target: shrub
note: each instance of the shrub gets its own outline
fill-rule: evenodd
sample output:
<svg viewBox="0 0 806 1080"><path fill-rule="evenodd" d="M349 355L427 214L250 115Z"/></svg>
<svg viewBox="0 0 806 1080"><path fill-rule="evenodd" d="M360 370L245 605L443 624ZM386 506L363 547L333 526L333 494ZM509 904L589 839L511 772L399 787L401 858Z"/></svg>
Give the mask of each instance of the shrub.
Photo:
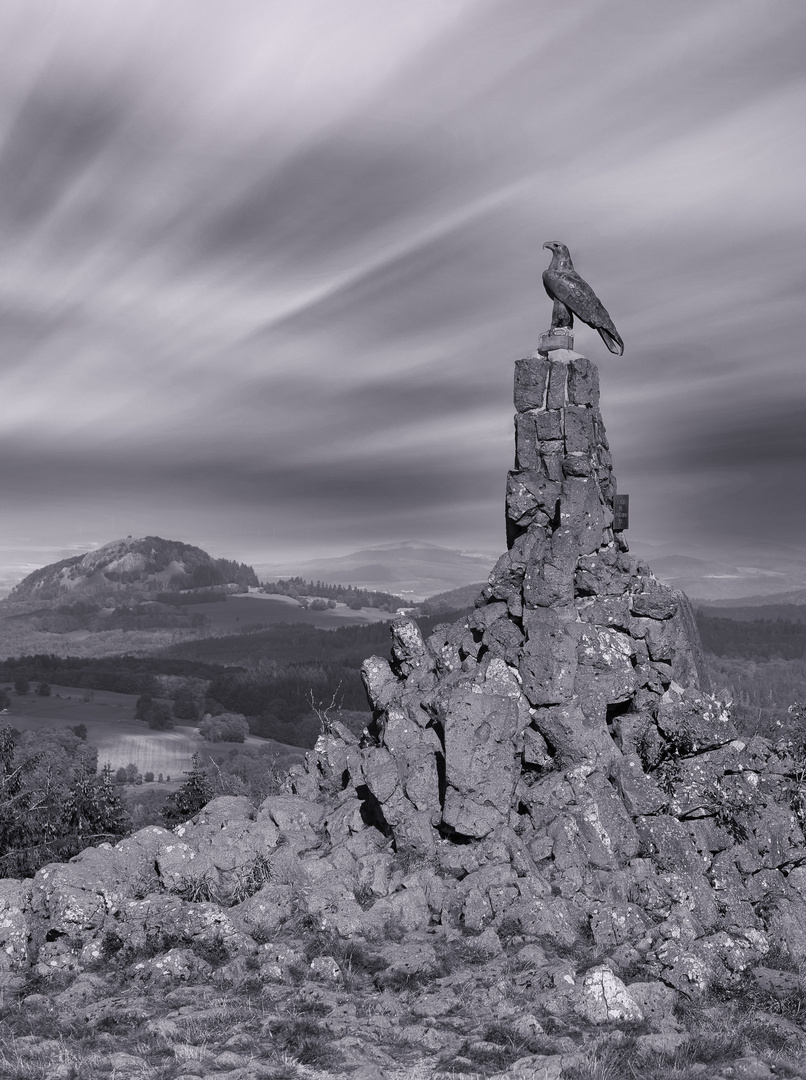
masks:
<svg viewBox="0 0 806 1080"><path fill-rule="evenodd" d="M205 739L211 742L227 741L243 743L249 732L249 726L245 717L240 714L224 712L216 716L206 714L199 726L199 734Z"/></svg>
<svg viewBox="0 0 806 1080"><path fill-rule="evenodd" d="M209 802L214 793L213 787L201 764L200 756L197 754L193 757L191 770L186 773L187 780L179 789L168 797L162 813L166 826L170 828L191 818Z"/></svg>
<svg viewBox="0 0 806 1080"><path fill-rule="evenodd" d="M118 839L129 830L128 818L114 786L111 769L108 765L97 775L97 751L67 729L23 733L15 740L9 727L0 730L0 876L28 877L47 862L67 859L94 843Z"/></svg>
<svg viewBox="0 0 806 1080"><path fill-rule="evenodd" d="M196 720L198 715L197 705L190 690L185 687L178 689L173 698L173 714L176 719L185 720Z"/></svg>
<svg viewBox="0 0 806 1080"><path fill-rule="evenodd" d="M151 705L147 712L146 721L149 727L154 730L172 730L175 726L175 722L168 705L157 702Z"/></svg>

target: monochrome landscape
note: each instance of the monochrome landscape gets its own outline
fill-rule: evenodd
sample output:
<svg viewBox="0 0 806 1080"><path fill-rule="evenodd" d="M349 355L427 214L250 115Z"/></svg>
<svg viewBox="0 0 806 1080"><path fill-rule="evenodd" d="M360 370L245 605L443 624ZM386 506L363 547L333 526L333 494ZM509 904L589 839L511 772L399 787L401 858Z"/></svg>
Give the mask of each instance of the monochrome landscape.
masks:
<svg viewBox="0 0 806 1080"><path fill-rule="evenodd" d="M803 210L806 14L790 0L642 4L635 0L284 3L129 5L117 0L12 0L0 10L0 807L0 1077L12 1080L666 1080L806 1078L806 526Z"/></svg>

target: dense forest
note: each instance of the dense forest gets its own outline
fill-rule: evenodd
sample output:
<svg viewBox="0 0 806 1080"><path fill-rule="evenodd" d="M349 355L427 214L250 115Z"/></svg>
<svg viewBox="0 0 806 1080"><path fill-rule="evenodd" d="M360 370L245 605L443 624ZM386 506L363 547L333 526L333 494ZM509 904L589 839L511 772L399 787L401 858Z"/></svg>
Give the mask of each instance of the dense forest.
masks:
<svg viewBox="0 0 806 1080"><path fill-rule="evenodd" d="M208 593L198 594L188 593L187 600L177 601L170 599L154 602L120 604L111 609L104 604L81 599L51 608L47 607L5 616L7 623L20 625L33 632L65 634L79 629L93 632L189 628L201 628L208 622L202 613L178 611L180 605L214 601L226 597ZM171 597L175 594L159 594Z"/></svg>
<svg viewBox="0 0 806 1080"><path fill-rule="evenodd" d="M170 675L203 679L212 679L220 673L220 666L191 660L149 657L120 656L101 658L58 657L51 654L38 654L21 656L0 661L0 681L12 683L21 678L31 683L42 681L59 685L132 694L156 693L155 676Z"/></svg>
<svg viewBox="0 0 806 1080"><path fill-rule="evenodd" d="M802 659L806 654L806 623L781 618L744 620L712 615L702 609L695 612L704 650L717 656L764 660L778 659L787 660Z"/></svg>
<svg viewBox="0 0 806 1080"><path fill-rule="evenodd" d="M172 676L207 682L202 711L243 713L248 719L251 733L296 746L312 746L320 730L316 707L334 702L337 708L369 715L369 706L359 671L363 662L370 654L389 655L390 640L388 622L324 630L304 624L280 624L258 632L187 641L149 657L120 656L102 659L62 658L51 655L24 656L0 661L0 682L14 683L17 679L132 694L160 695L159 676ZM440 618L420 619L422 630L428 635Z"/></svg>

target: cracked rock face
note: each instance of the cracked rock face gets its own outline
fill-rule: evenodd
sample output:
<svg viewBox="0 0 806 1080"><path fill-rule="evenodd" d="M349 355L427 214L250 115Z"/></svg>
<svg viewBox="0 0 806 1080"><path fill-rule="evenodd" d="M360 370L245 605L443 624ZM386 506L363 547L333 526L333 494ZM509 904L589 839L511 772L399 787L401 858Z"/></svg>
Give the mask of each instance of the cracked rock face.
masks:
<svg viewBox="0 0 806 1080"><path fill-rule="evenodd" d="M613 530L615 480L599 404L598 371L590 361L571 351L519 360L515 372L515 465L506 482L507 552L501 556L470 615L422 637L414 620L402 616L392 624L391 661L372 657L362 669L376 719L360 743L345 732L323 736L295 784L301 793L351 786L364 801L365 815L401 849L413 850L463 875L491 862L518 867L509 900L510 916L547 927L584 928L624 960L641 956L671 985L688 992L705 984L716 971L737 971L765 954L770 926L787 927L791 946L806 955L806 930L793 935L794 911L806 918L802 895L786 879L806 854L800 819L790 808L793 768L767 742L739 740L725 705L710 696L694 616L686 596L657 581ZM491 883L480 883L472 895L472 915L479 926L497 918ZM781 889L768 912L763 899L769 888ZM522 887L527 876L535 887L527 902ZM499 890L505 880L500 864L493 877Z"/></svg>
<svg viewBox="0 0 806 1080"><path fill-rule="evenodd" d="M693 746L721 746L737 734L715 704L699 696L703 666L687 598L656 581L649 570L628 556L612 527L615 484L598 399L598 374L591 361L563 350L549 360L537 356L517 362L515 377L516 466L507 480L507 530L509 543L468 619L440 627L424 642L415 621L404 617L393 624L392 663L375 656L366 662L363 675L376 713L375 742L354 753L354 769L396 836L427 845L429 836L480 839L508 823L539 774L578 765L607 772L654 735L665 745L689 731Z"/></svg>

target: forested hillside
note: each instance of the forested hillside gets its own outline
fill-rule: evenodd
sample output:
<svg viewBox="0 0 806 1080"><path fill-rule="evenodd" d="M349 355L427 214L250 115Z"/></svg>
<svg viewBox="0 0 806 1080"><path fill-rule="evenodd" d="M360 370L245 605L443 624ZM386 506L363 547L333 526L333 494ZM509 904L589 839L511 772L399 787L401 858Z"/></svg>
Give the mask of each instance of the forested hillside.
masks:
<svg viewBox="0 0 806 1080"><path fill-rule="evenodd" d="M709 653L719 656L743 658L756 660L779 659L789 660L802 658L806 653L806 623L790 621L784 618L745 620L713 616L700 608L697 612L697 621L704 649Z"/></svg>
<svg viewBox="0 0 806 1080"><path fill-rule="evenodd" d="M262 592L269 594L285 595L298 599L313 597L344 603L349 607L356 610L363 608L374 608L393 612L407 603L402 598L392 594L346 585L335 584L318 581L308 581L299 576L261 583Z"/></svg>
<svg viewBox="0 0 806 1080"><path fill-rule="evenodd" d="M732 699L734 720L745 735L756 733L774 736L789 719L789 705L806 701L806 623L782 618L747 619L713 615L709 609L700 609L695 613L715 692Z"/></svg>

